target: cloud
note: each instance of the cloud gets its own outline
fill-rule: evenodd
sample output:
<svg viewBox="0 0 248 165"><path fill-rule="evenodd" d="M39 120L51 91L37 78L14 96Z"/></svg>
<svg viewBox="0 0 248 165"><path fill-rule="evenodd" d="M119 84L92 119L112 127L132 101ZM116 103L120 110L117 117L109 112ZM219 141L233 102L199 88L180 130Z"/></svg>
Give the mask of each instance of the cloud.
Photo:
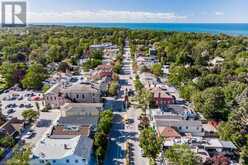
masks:
<svg viewBox="0 0 248 165"><path fill-rule="evenodd" d="M126 11L104 10L91 11L91 10L86 11L78 10L73 10L75 11L55 12L29 12L28 15L28 21L31 23L43 22L47 23L54 22L58 23L62 22L177 22L184 21L188 18L185 16L180 16L172 12L155 12L133 11Z"/></svg>
<svg viewBox="0 0 248 165"><path fill-rule="evenodd" d="M218 11L214 13L216 14L214 15L219 16L223 16L225 14L222 12Z"/></svg>

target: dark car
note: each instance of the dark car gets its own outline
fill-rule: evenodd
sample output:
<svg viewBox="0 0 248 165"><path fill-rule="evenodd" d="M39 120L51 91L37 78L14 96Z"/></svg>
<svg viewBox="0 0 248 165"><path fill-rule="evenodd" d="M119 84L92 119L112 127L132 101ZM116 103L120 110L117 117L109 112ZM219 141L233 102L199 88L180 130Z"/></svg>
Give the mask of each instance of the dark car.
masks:
<svg viewBox="0 0 248 165"><path fill-rule="evenodd" d="M20 104L19 107L20 108L24 108L26 106L24 104Z"/></svg>
<svg viewBox="0 0 248 165"><path fill-rule="evenodd" d="M32 108L34 106L32 104L29 104L25 105L25 108Z"/></svg>
<svg viewBox="0 0 248 165"><path fill-rule="evenodd" d="M13 113L16 111L13 109L8 109L7 112L8 114Z"/></svg>

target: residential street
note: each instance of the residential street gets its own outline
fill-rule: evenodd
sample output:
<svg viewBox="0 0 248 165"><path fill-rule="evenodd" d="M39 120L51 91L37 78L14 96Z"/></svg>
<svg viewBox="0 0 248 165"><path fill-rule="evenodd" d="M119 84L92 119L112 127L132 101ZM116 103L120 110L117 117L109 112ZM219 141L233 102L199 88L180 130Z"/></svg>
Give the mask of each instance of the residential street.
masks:
<svg viewBox="0 0 248 165"><path fill-rule="evenodd" d="M106 158L104 163L107 165L117 165L125 163L125 142L129 141L132 145L132 152L131 160L132 164L143 165L147 165L149 161L141 156L141 151L139 146L138 137L138 122L137 118L141 112L135 109L131 105L126 111L125 107L121 112L113 107L114 116L112 129L110 133L110 137L111 137L110 141L108 145ZM119 76L119 81L121 86L120 88L120 92L118 101L124 102L125 95L126 91L130 90L134 90L132 78L134 77L131 65L131 59L130 48L128 48L128 41L124 50L124 57L122 69L121 73ZM124 124L123 120L125 115L126 115L131 122L128 124Z"/></svg>

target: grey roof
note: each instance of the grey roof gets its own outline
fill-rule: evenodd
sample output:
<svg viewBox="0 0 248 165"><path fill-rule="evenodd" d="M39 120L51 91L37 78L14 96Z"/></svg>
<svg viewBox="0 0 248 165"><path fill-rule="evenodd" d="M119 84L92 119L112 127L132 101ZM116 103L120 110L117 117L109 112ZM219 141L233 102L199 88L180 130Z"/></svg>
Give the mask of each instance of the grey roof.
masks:
<svg viewBox="0 0 248 165"><path fill-rule="evenodd" d="M99 90L95 85L91 84L77 84L66 88L61 91L64 93L71 93L69 92L78 93L87 93L85 92L94 93L98 93L99 91Z"/></svg>
<svg viewBox="0 0 248 165"><path fill-rule="evenodd" d="M165 110L168 111L178 114L180 114L186 112L184 111L188 109L184 108L186 107L182 105L170 104L169 106L168 104L166 108L165 106Z"/></svg>
<svg viewBox="0 0 248 165"><path fill-rule="evenodd" d="M176 114L174 114L170 112L165 112L163 113L161 114L163 115L154 115L155 120L160 120L158 119L163 120L182 120L183 119L182 116L180 116Z"/></svg>
<svg viewBox="0 0 248 165"><path fill-rule="evenodd" d="M221 145L222 143L223 148L236 149L236 146L230 141L226 141L220 140Z"/></svg>
<svg viewBox="0 0 248 165"><path fill-rule="evenodd" d="M159 128L161 126L165 127L163 126L172 127L187 126L202 126L202 125L201 121L197 120L183 120L167 119L155 119L156 123L156 124Z"/></svg>
<svg viewBox="0 0 248 165"><path fill-rule="evenodd" d="M59 125L73 125L80 126L87 125L91 125L93 128L96 127L98 120L99 117L97 116L70 116L66 117L60 117L58 121L57 121Z"/></svg>
<svg viewBox="0 0 248 165"><path fill-rule="evenodd" d="M98 113L102 110L103 107L103 103L69 103L65 104L62 108L61 106L61 111L65 111L65 112L69 111L73 111L77 112L77 111L93 113L93 112Z"/></svg>

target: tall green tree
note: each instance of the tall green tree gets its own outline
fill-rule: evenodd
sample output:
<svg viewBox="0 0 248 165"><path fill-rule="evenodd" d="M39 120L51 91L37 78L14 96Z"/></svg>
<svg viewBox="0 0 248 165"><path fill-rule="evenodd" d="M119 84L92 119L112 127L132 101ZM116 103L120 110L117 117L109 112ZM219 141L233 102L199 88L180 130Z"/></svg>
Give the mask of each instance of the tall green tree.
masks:
<svg viewBox="0 0 248 165"><path fill-rule="evenodd" d="M150 105L153 99L153 95L152 94L149 90L144 89L143 88L137 96L137 99L139 103L139 104L146 115L146 112Z"/></svg>
<svg viewBox="0 0 248 165"><path fill-rule="evenodd" d="M37 119L39 114L37 114L39 113L31 109L27 110L26 110L22 112L22 117L26 120L30 122L35 121L35 119Z"/></svg>
<svg viewBox="0 0 248 165"><path fill-rule="evenodd" d="M44 81L47 76L46 74L46 70L44 69L42 65L38 64L34 63L36 64L32 64L29 68L23 80L22 79L22 84L24 88L33 89L39 89L43 86L42 81Z"/></svg>
<svg viewBox="0 0 248 165"><path fill-rule="evenodd" d="M155 130L149 127L150 128L145 128L141 133L139 141L140 142L140 146L143 150L144 151L144 155L150 158L151 162L151 164L155 164L154 165L157 163L155 161L162 148L162 139L159 137L157 135Z"/></svg>
<svg viewBox="0 0 248 165"><path fill-rule="evenodd" d="M194 151L193 153L190 148L186 145L173 145L172 147L165 151L165 158L169 160L169 162L173 163L173 165L198 165L200 164L198 160L200 159L195 155Z"/></svg>
<svg viewBox="0 0 248 165"><path fill-rule="evenodd" d="M223 120L227 120L228 115L229 111L226 105L225 98L223 90L219 87L211 87L213 88L208 88L202 92L199 92L195 94L194 95L192 98L195 109L200 112L203 113L204 117L208 119Z"/></svg>
<svg viewBox="0 0 248 165"><path fill-rule="evenodd" d="M21 63L12 63L7 62L3 63L0 69L0 72L5 80L7 84L5 84L9 87L13 86L14 84L18 83L22 80L24 76L26 71L26 67L25 64Z"/></svg>
<svg viewBox="0 0 248 165"><path fill-rule="evenodd" d="M151 70L153 74L157 76L161 76L162 72L162 65L159 63L155 64L153 64Z"/></svg>

